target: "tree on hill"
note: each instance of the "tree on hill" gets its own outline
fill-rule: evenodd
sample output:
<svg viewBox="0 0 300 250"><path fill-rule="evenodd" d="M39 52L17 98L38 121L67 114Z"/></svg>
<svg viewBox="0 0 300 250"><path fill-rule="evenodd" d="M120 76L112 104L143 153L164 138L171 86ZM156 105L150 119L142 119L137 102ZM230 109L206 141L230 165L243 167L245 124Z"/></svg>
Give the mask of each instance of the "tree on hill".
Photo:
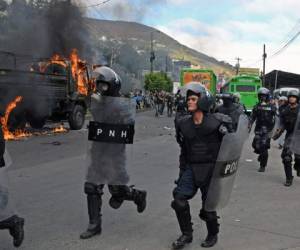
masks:
<svg viewBox="0 0 300 250"><path fill-rule="evenodd" d="M173 87L172 80L168 77L166 73L162 72L154 72L156 73L152 73L145 75L145 89L151 91L152 91L159 90L157 91L163 90L169 92L171 92Z"/></svg>

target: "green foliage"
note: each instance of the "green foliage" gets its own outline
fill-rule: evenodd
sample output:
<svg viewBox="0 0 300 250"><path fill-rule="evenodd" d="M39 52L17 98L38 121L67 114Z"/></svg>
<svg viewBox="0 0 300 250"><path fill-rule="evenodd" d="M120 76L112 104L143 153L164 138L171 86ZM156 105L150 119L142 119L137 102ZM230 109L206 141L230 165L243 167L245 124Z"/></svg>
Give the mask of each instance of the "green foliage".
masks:
<svg viewBox="0 0 300 250"><path fill-rule="evenodd" d="M158 90L158 91L162 90L170 92L172 91L173 83L172 85L172 80L168 77L166 73L162 72L157 72L159 73L152 73L145 75L145 89L151 91Z"/></svg>

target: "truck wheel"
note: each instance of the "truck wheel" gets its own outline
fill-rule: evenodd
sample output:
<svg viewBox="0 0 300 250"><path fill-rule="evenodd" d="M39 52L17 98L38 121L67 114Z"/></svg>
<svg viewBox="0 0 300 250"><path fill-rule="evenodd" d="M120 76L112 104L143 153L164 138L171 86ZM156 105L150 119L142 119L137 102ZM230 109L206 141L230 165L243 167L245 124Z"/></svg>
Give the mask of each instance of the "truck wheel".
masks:
<svg viewBox="0 0 300 250"><path fill-rule="evenodd" d="M32 117L28 118L29 123L31 127L35 129L39 129L43 128L46 122L46 118L38 117L40 118L36 117Z"/></svg>
<svg viewBox="0 0 300 250"><path fill-rule="evenodd" d="M84 124L85 118L85 110L83 106L79 105L75 105L72 112L69 115L69 124L71 129L74 130L78 130L82 128Z"/></svg>

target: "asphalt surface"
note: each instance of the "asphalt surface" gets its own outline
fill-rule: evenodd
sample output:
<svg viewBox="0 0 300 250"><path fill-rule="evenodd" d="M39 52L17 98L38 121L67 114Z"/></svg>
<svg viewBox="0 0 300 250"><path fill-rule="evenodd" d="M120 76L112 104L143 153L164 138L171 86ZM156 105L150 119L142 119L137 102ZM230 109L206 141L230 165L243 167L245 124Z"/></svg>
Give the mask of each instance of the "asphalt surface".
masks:
<svg viewBox="0 0 300 250"><path fill-rule="evenodd" d="M180 235L174 212L170 207L174 182L178 174L178 148L174 136L173 118L155 118L152 111L137 114L135 145L128 147L128 170L131 176L131 183L137 187L148 191L148 205L144 214L138 214L135 205L131 202L125 202L118 211L108 206L109 192L105 190L103 210L103 231L101 235L88 240L80 240L79 235L86 227L88 221L86 203L83 187L85 172L85 160L87 129L56 135L32 137L27 140L8 142L7 146L13 159L13 164L9 170L10 184L17 210L26 220L25 228L26 232L24 244L19 248L26 250L59 250L63 249L82 250L102 249L113 250L163 250L170 249L171 243ZM293 186L288 188L283 186L284 174L279 151L275 142L272 146L266 173L258 173L257 156L251 151L251 136L245 145L240 162L240 167L229 205L219 213L221 229L218 245L210 249L242 250L285 249L300 249L300 178L295 177ZM198 217L201 201L200 194L192 200L191 204L194 226L194 242L184 249L190 250L201 249L200 243L206 236L205 224ZM0 250L13 249L11 239L7 231L0 231Z"/></svg>

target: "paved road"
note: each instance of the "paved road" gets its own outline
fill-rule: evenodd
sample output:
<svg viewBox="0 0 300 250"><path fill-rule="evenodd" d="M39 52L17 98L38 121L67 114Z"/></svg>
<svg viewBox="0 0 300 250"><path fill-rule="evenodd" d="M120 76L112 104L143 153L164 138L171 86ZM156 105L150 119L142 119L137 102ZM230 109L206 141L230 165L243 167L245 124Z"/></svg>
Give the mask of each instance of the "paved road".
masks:
<svg viewBox="0 0 300 250"><path fill-rule="evenodd" d="M173 120L166 117L154 119L152 111L137 114L136 143L128 151L131 179L131 183L140 188L148 190L148 207L144 214L138 214L134 205L130 202L124 203L119 210L113 210L107 203L109 196L107 191L104 196L103 217L103 234L90 240L79 240L79 234L85 229L87 222L87 213L85 197L83 190L85 167L86 130L74 131L62 135L34 137L20 142L8 142L8 148L14 160L9 172L11 187L19 212L26 218L26 239L20 249L29 250L67 249L80 250L104 249L109 250L163 250L170 249L171 242L178 237L179 232L174 213L170 207L171 193L174 186L173 182L178 173L178 147L175 142ZM230 203L227 208L220 212L221 218L221 230L219 243L213 249L239 250L292 249L300 249L300 178L296 179L293 186L289 188L283 187L284 175L280 159L280 151L273 144L268 168L265 173L257 173L258 165L249 140L246 144L241 161L240 168ZM198 217L201 201L200 195L191 202L194 225L194 242L185 249L191 250L200 249L200 240L204 239L206 232L205 225ZM6 231L0 231L0 249L12 249L11 240Z"/></svg>

